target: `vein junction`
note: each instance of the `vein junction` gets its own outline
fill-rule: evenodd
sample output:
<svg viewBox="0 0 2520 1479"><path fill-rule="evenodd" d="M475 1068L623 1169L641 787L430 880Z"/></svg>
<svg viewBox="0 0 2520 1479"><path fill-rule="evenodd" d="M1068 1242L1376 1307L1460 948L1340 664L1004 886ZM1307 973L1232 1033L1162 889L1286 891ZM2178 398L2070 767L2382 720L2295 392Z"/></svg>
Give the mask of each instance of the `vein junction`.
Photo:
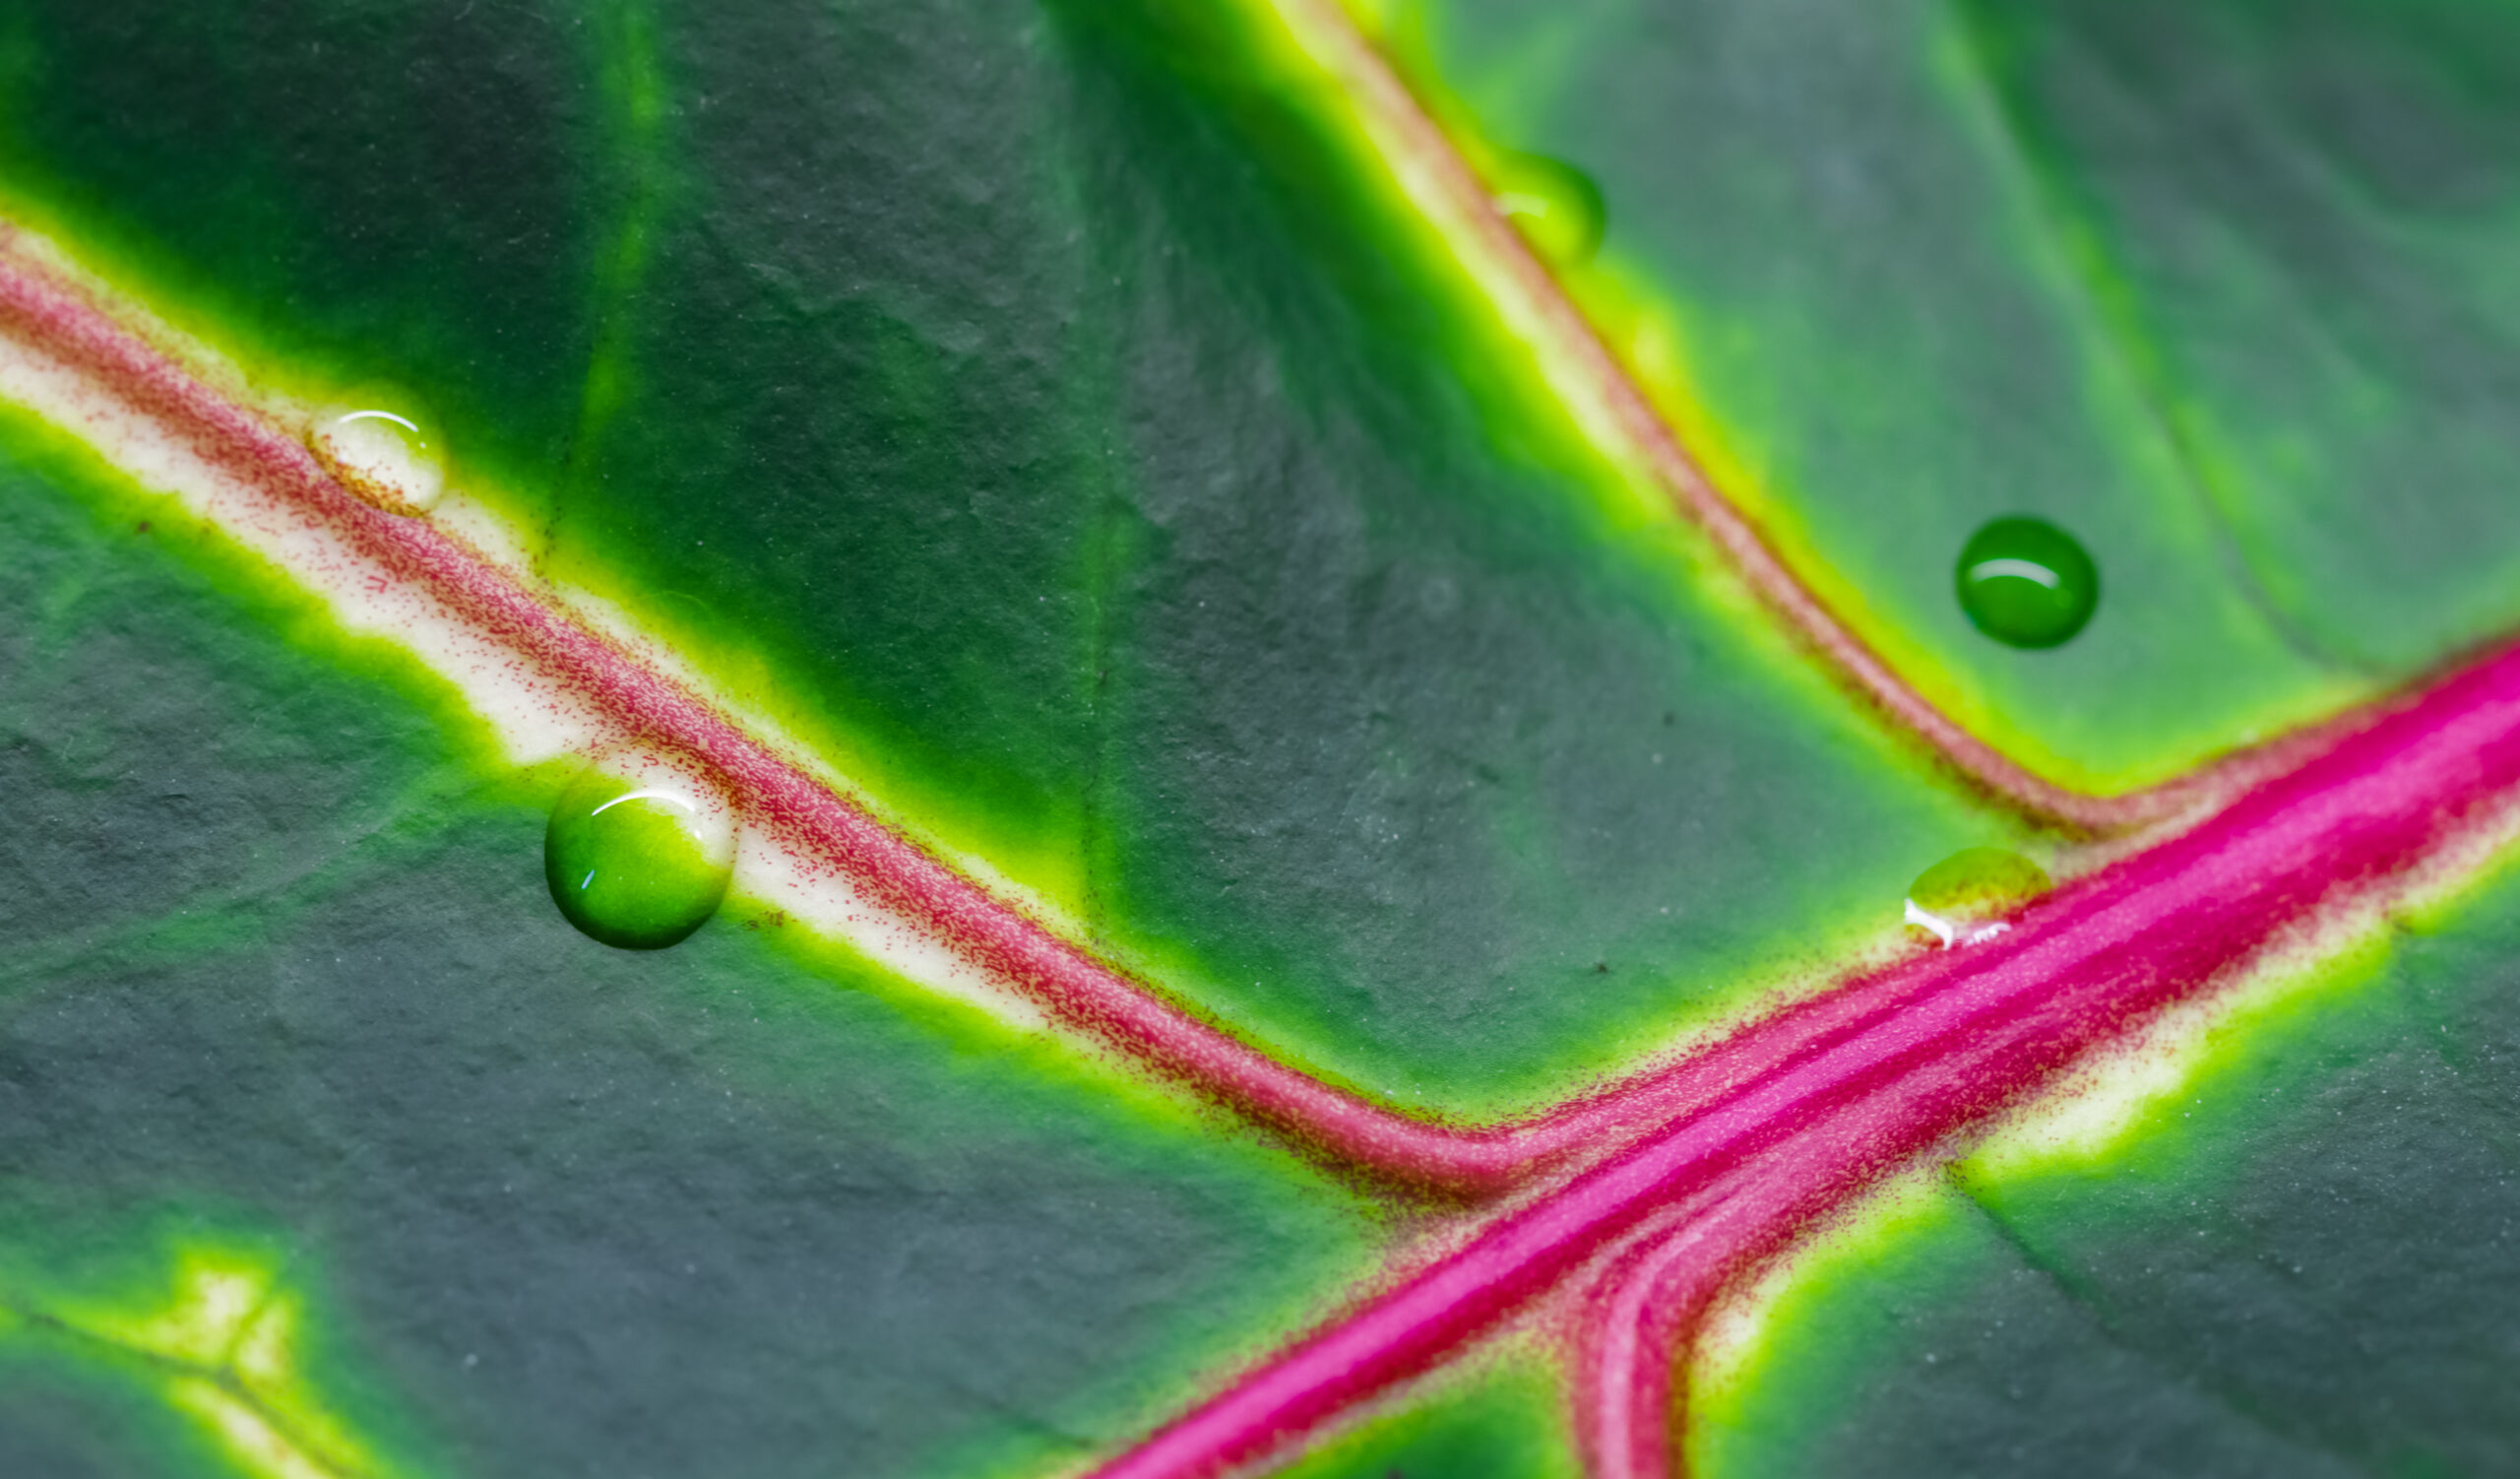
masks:
<svg viewBox="0 0 2520 1479"><path fill-rule="evenodd" d="M177 1254L171 1295L155 1307L76 1306L12 1296L0 1298L0 1339L42 1339L136 1374L166 1402L201 1424L241 1472L257 1479L385 1479L386 1471L311 1392L294 1336L303 1316L298 1298L283 1286L274 1268L251 1257L208 1249L188 1249Z"/></svg>
<svg viewBox="0 0 2520 1479"><path fill-rule="evenodd" d="M491 534L455 511L403 518L352 497L257 405L40 243L0 230L0 385L148 483L163 486L328 600L348 627L393 633L496 714L522 751L555 753L627 735L692 755L726 783L800 893L823 899L823 918L876 918L914 979L976 978L1053 1024L1269 1127L1311 1154L1412 1189L1469 1201L1527 1198L1110 1463L1109 1477L1207 1476L1267 1455L1456 1354L1515 1313L1633 1248L1660 1247L1650 1279L1609 1300L1653 1327L1620 1347L1662 1364L1706 1299L1894 1166L2034 1091L2062 1066L2263 947L2276 932L2369 880L2408 876L2520 777L2520 665L2489 658L2361 733L2314 737L2324 751L2291 772L2264 756L2199 786L2119 805L2048 788L1950 724L1809 597L1688 461L1482 198L1475 217L1535 333L1558 336L1602 420L1631 442L1777 609L1904 723L2000 797L2078 825L2112 827L2236 795L2221 813L1975 934L1909 905L1949 948L1775 1014L1697 1054L1513 1125L1465 1128L1429 1125L1312 1079L1106 964L886 824L839 778L757 729L637 634L607 629L501 560ZM261 1474L342 1476L370 1472L254 1373L271 1314L230 1313L254 1303L222 1274L192 1287L184 1318L226 1333L217 1349L163 1333L115 1335L28 1310L24 1325L143 1358ZM1408 159L1422 194L1446 211L1477 185L1370 52L1306 0L1288 1ZM1588 1441L1601 1472L1650 1475L1663 1456L1631 1431ZM1630 1383L1627 1423L1665 1423L1670 1406L1606 1358L1597 1381Z"/></svg>

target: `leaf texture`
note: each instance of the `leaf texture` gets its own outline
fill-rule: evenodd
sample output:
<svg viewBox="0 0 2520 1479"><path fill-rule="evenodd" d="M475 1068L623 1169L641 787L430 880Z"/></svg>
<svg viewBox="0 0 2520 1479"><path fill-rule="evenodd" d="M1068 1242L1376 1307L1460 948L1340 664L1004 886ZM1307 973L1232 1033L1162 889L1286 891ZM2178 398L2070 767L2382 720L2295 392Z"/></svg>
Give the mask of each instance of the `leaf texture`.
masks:
<svg viewBox="0 0 2520 1479"><path fill-rule="evenodd" d="M408 644L340 619L96 423L9 410L0 439L0 769L26 815L0 853L0 1466L48 1473L1167 1473L1164 1437L1515 1227L1553 1217L1766 1082L1722 1066L1864 996L1971 974L1900 932L1908 880L1967 846L2028 851L2068 884L2007 962L2245 787L2288 827L2351 788L2265 780L2511 624L2499 297L2503 24L2456 7L1532 4L1450 0L1349 19L1325 4L211 6L148 17L38 0L0 18L0 206L139 305L125 328L182 359L143 307L240 366L202 381L252 425L281 404L382 395L443 434L455 497L436 525L510 541L521 596L695 684L995 909L1188 1025L1370 1116L1344 1143L1033 1003L938 997L936 975L790 915L747 872L721 917L670 952L615 953L571 932L542 894L541 820L582 757L529 762ZM2500 791L2442 786L2369 804L2422 847L2277 861L2188 902L2293 928L2272 958L2217 935L2157 983L2109 985L2111 1052L1967 1088L1984 1051L1900 997L1928 1067L1880 1091L1967 1100L1946 1135L1839 1141L1779 1111L1775 1158L1583 1245L1551 1278L1473 1288L1474 1325L1234 1451L1302 1476L1630 1475L1602 1434L1601 1319L1635 1257L1801 1178L1828 1191L1678 1336L1679 1388L1626 1435L1701 1473L2495 1471L2509 1463L2502 928ZM1953 552L1987 517L2029 511L2074 529L2102 567L2100 615L2052 654L1985 642L1951 598ZM1608 203L1599 256L1512 282L1436 195L1523 154L1573 163ZM2167 798L2107 842L1988 781L1778 600L1780 579L2003 762L2073 795ZM1733 538L1604 428L1510 294L1537 291L1742 520ZM1369 1148L1391 1126L1468 1146L1511 1116L1559 1139L1492 1181L1398 1185ZM2401 707L2464 736L2499 709L2441 707L2462 678ZM2299 746L2215 758L2328 719Z"/></svg>

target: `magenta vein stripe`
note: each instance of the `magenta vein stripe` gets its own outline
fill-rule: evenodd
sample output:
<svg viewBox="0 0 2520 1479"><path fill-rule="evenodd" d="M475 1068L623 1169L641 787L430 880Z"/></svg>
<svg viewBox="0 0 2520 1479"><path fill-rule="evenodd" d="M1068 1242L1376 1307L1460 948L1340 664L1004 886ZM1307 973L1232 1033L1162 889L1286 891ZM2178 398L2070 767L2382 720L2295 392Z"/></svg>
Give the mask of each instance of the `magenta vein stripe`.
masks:
<svg viewBox="0 0 2520 1479"><path fill-rule="evenodd" d="M1654 1212L1740 1173L1737 1190L1691 1239L1683 1269L1718 1274L1770 1250L1809 1218L1944 1136L2030 1093L2058 1068L2251 955L2326 902L2406 873L2520 781L2520 655L2506 653L2470 669L2188 832L2061 889L2019 917L2009 934L1970 950L1930 955L1752 1027L1711 1057L1732 1059L1740 1068L1715 1097L1529 1207L1501 1217L1471 1242L1296 1343L1100 1471L1100 1479L1199 1479L1268 1453L1400 1380L1422 1371L1558 1281Z"/></svg>
<svg viewBox="0 0 2520 1479"><path fill-rule="evenodd" d="M294 438L220 393L79 289L8 247L0 225L0 328L66 364L182 437L203 459L339 537L390 579L421 589L554 688L595 707L628 732L688 749L724 774L749 823L779 838L799 860L831 869L1044 1010L1054 1020L1272 1129L1330 1162L1393 1182L1473 1197L1496 1193L1556 1165L1598 1153L1646 1131L1755 1064L1725 1051L1653 1070L1518 1123L1487 1126L1431 1124L1314 1078L1211 1024L1155 989L1074 945L907 840L748 734L701 698L430 521L387 514L344 491Z"/></svg>

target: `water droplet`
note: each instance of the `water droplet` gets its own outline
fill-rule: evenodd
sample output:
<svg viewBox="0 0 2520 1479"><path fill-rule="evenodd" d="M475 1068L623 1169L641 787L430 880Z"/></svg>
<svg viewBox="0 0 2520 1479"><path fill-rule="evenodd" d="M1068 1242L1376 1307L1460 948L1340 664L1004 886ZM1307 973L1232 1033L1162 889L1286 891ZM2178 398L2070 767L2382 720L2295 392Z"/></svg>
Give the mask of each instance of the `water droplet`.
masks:
<svg viewBox="0 0 2520 1479"><path fill-rule="evenodd" d="M2036 862L2016 853L1992 847L1973 847L1957 853L1922 872L1912 884L1908 896L1923 907L1943 913L2001 912L2052 888L2051 879Z"/></svg>
<svg viewBox="0 0 2520 1479"><path fill-rule="evenodd" d="M1548 263L1561 268L1579 266L1591 259L1602 241L1606 220L1605 199L1599 185L1586 173L1561 161L1539 155L1507 154L1494 168L1491 184L1494 206L1511 221Z"/></svg>
<svg viewBox="0 0 2520 1479"><path fill-rule="evenodd" d="M1981 631L2011 646L2037 649L2058 646L2078 633L2091 617L2099 600L2099 574L2090 556L2070 535L2039 518L2014 516L1995 519L1979 530L1963 547L1956 570L1957 598L1970 619Z"/></svg>
<svg viewBox="0 0 2520 1479"><path fill-rule="evenodd" d="M411 516L425 512L441 498L445 483L445 461L441 438L430 419L411 397L388 391L364 393L351 400L322 409L310 419L304 439L312 455L353 495L390 512Z"/></svg>
<svg viewBox="0 0 2520 1479"><path fill-rule="evenodd" d="M716 913L727 887L734 854L734 814L724 792L697 764L638 747L602 755L565 789L555 804L545 834L545 878L557 907L578 930L600 942L626 949L657 949L676 944Z"/></svg>
<svg viewBox="0 0 2520 1479"><path fill-rule="evenodd" d="M2004 932L2008 926L1990 921L2053 887L2050 878L2035 862L2018 854L1990 847L1964 849L1923 871L1912 884L1906 900L1907 923L1936 937L1945 946L1974 943Z"/></svg>

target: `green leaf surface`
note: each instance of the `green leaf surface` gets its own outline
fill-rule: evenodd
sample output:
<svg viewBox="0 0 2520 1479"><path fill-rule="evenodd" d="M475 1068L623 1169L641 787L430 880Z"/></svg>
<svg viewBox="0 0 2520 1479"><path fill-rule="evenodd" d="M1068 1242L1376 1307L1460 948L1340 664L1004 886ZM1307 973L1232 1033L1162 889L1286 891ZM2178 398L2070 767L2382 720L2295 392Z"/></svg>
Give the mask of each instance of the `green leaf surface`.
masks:
<svg viewBox="0 0 2520 1479"><path fill-rule="evenodd" d="M34 804L0 855L12 940L0 1041L0 1306L37 1316L166 1284L187 1237L103 1274L88 1265L167 1220L257 1232L329 1333L346 1425L395 1449L393 1471L544 1474L826 1473L836 1452L861 1472L992 1471L1061 1460L1185 1398L1191 1374L1230 1358L1364 1268L1370 1212L1300 1167L1055 1049L913 993L871 966L784 947L776 923L724 916L678 949L650 956L601 948L562 922L539 877L543 815L568 774L483 775L478 732L412 701L420 678L376 643L356 667L284 638L312 614L236 588L179 553L187 532L105 486L67 453L0 466L9 547L38 552L0 571L2 753ZM75 1423L53 1404L1 1441L42 1452L86 1431L101 1445L71 1451L119 1473L200 1473L191 1427ZM112 1404L97 1351L40 1359L54 1335L0 1322L0 1357Z"/></svg>
<svg viewBox="0 0 2520 1479"><path fill-rule="evenodd" d="M2501 881L2220 1031L2192 1078L2151 1098L2106 1149L1958 1167L1941 1188L1792 1283L1751 1367L1700 1441L1703 1474L2485 1474L2520 1462L2520 1419L2508 1397L2520 1375L2520 1281L2512 1277L2520 1122L2520 880Z"/></svg>
<svg viewBox="0 0 2520 1479"><path fill-rule="evenodd" d="M153 1376L126 1363L100 1359L93 1352L12 1337L0 1351L0 1464L10 1472L59 1479L114 1479L157 1474L220 1474L229 1471L231 1462L215 1438L165 1400Z"/></svg>
<svg viewBox="0 0 2520 1479"><path fill-rule="evenodd" d="M2341 389L2296 344L2319 330L2321 301L2286 296L2288 341L2210 316L2264 295L2162 262L2191 314L2155 328L2126 283L2134 268L2187 247L2224 272L2276 277L2258 261L2232 262L2204 202L2265 204L2262 190L2178 186L2209 167L2231 187L2301 135L2269 122L2244 160L2229 130L2163 105L2182 89L2212 107L2231 62L2181 38L2246 30L2228 6L2184 7L2174 27L2129 7L1842 3L1724 4L1433 0L1391 7L1387 31L1463 123L1500 146L1564 158L1600 179L1610 219L1599 268L1571 279L1647 380L1705 427L1720 464L1804 569L1935 692L2059 779L2109 789L2154 780L2340 703L2384 648L2333 641L2343 601L2388 600L2429 625L2387 648L2376 672L2402 675L2510 619L2506 581L2486 574L2460 598L2430 588L2454 569L2414 556L2397 510L2421 502L2423 524L2482 568L2501 548L2454 487L2404 492L2406 471L2339 456ZM2052 654L2008 651L1973 630L1948 592L1952 559L1982 523L2011 513L2050 519L2090 548L2108 593L2087 632ZM2482 200L2454 222L2368 204L2350 242L2288 218L2261 223L2265 239L2327 253L2337 274L2418 279L2428 271L2405 237L2451 236L2480 262L2501 260L2511 234ZM2298 53L2249 53L2274 74L2334 64L2373 89L2435 87L2454 48L2411 40L2368 68L2317 6L2309 20L2267 18L2257 30L2294 36ZM2078 101L2142 130L2143 154L2064 158L2024 120L2062 81ZM2353 422L2397 447L2439 435L2420 377L2364 366ZM2448 347L2450 285L2424 295L2339 288L2416 359ZM2285 471L2231 490L2225 440L2266 465L2316 462L2335 494L2316 501ZM2080 191L2137 191L2152 213L2104 233L2074 204ZM2091 30L2177 57L2175 75L2087 42ZM2255 357L2209 384L2184 356L2241 345ZM2240 499L2298 534L2280 548L2235 517ZM2219 441L2198 425L2228 393L2236 425ZM2470 441L2481 474L2508 443L2488 432ZM2015 61L2014 31L2037 38L2038 75ZM2388 117L2397 97L2373 95L2365 117ZM2339 598L2314 623L2310 593Z"/></svg>
<svg viewBox="0 0 2520 1479"><path fill-rule="evenodd" d="M407 384L445 420L459 482L513 503L551 572L629 603L921 829L1044 891L1109 947L1303 1062L1403 1101L1481 1114L1561 1091L1884 923L1920 868L2014 828L1926 779L1760 624L1716 600L1683 531L1648 527L1413 218L1360 169L1327 100L1307 95L1245 25L1149 6L1047 13L980 1L914 10L690 7L582 27L504 14L472 41L428 6L309 15L291 46L214 8L144 28L77 7L30 9L6 161L18 186L219 330L301 373ZM433 191L360 188L405 145L502 176L464 229L542 244L505 255L468 250ZM316 123L276 132L246 169L226 129L170 122L277 94ZM430 131L407 142L408 39L432 35ZM232 235L179 229L248 188L258 204ZM508 187L571 170L569 189Z"/></svg>
<svg viewBox="0 0 2520 1479"><path fill-rule="evenodd" d="M2336 659L2381 674L2401 674L2508 628L2520 614L2520 516L2510 495L2508 390L2520 368L2520 281L2511 270L2520 205L2508 162L2520 138L2520 18L2508 6L2326 0L2313 4L1970 6L1999 103L2067 230L2083 242L2123 332L2161 379L2174 426L2253 580L2287 623Z"/></svg>
<svg viewBox="0 0 2520 1479"><path fill-rule="evenodd" d="M1991 856L2023 895L2087 861L1956 782L1845 691L1559 397L1462 249L1414 209L1344 96L1257 6L1166 0L107 6L26 0L0 15L0 206L240 365L255 388L325 405L375 386L442 444L457 496L511 523L547 594L617 613L856 788L878 814L1270 1056L1411 1112L1475 1121L1548 1105L1792 986L1896 950L1903 891ZM544 830L579 762L515 767L455 688L30 415L0 411L0 1474L1035 1475L1083 1469L1460 1226L1340 1178L1123 1064L942 997L744 895L670 950L614 952L571 930L544 885ZM2104 792L2148 783L2374 693L2519 619L2503 389L2509 19L2494 5L1412 1L1373 22L1414 88L1490 181L1599 184L1606 230L1553 260L1571 299L1803 578L1930 697L2043 774ZM1798 1265L1730 1376L1690 1396L1697 1473L2496 1472L2516 1464L2508 1069L2520 885L2501 883L2224 1029L2178 1090L2084 1157L1964 1160ZM1309 1479L1555 1479L1580 1471L1550 1309L1518 1333L1341 1423L1287 1470ZM2067 530L2099 565L2097 614L2047 651L1992 642L1954 599L1954 560L1987 520L2026 513Z"/></svg>
<svg viewBox="0 0 2520 1479"><path fill-rule="evenodd" d="M1393 1474L1438 1479L1448 1476L1481 1476L1485 1479L1573 1479L1581 1473L1553 1371L1528 1353L1511 1353L1418 1395L1409 1407L1371 1417L1281 1471L1290 1479L1386 1479Z"/></svg>

